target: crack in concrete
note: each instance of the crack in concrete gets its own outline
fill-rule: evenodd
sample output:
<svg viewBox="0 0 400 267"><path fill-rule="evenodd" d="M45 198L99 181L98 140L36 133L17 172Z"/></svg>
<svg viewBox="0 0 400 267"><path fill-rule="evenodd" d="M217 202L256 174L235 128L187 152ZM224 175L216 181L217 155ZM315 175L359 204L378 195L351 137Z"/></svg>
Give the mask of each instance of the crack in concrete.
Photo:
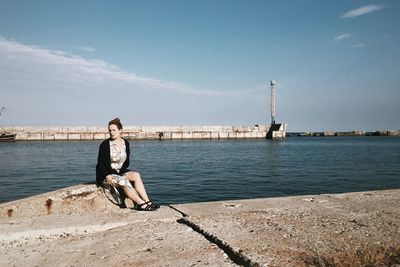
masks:
<svg viewBox="0 0 400 267"><path fill-rule="evenodd" d="M243 266L255 267L262 266L262 264L255 262L249 258L241 252L236 250L231 246L227 243L216 236L210 233L203 229L198 225L188 219L188 215L182 211L170 205L169 206L170 208L180 213L183 217L177 220L177 222L185 225L191 228L196 232L200 234L210 242L216 245L229 257L231 261L238 265Z"/></svg>
<svg viewBox="0 0 400 267"><path fill-rule="evenodd" d="M188 217L188 215L182 211L176 208L171 205L168 205L168 207L174 210L179 213L184 217Z"/></svg>

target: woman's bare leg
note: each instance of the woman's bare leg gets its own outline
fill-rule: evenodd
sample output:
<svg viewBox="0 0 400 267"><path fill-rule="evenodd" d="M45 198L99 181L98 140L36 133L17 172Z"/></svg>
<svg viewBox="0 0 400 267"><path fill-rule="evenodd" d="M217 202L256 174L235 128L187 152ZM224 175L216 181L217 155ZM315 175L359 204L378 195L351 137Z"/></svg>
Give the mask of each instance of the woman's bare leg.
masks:
<svg viewBox="0 0 400 267"><path fill-rule="evenodd" d="M144 203L145 201L141 198L140 197L137 192L133 189L129 189L129 188L124 186L122 188L126 196L137 204L139 205Z"/></svg>
<svg viewBox="0 0 400 267"><path fill-rule="evenodd" d="M148 196L141 178L140 174L137 172L130 171L124 174L127 179L132 182L134 182L134 187L138 194L141 198L143 200L146 202L150 201L149 200Z"/></svg>

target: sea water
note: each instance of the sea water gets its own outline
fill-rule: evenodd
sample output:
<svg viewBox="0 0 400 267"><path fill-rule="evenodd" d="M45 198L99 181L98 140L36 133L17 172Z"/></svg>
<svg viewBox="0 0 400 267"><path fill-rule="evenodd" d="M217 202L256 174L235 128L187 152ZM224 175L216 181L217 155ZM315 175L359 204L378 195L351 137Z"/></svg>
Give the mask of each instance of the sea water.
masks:
<svg viewBox="0 0 400 267"><path fill-rule="evenodd" d="M150 197L161 204L256 198L297 195L331 193L400 188L400 137L291 137L281 141L261 140L195 140L173 141L130 141L131 149L131 157L130 168L140 172ZM95 168L100 141L52 142L37 142L0 143L0 203L38 194L73 185L95 182Z"/></svg>

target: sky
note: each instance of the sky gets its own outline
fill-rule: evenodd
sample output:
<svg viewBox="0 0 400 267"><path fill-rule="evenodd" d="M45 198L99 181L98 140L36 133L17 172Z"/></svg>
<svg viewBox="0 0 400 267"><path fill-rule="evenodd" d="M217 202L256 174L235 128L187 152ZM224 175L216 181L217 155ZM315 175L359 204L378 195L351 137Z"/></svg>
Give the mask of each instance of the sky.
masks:
<svg viewBox="0 0 400 267"><path fill-rule="evenodd" d="M271 122L269 105L270 99L269 80L276 80L276 122L288 123L288 132L303 131L399 130L400 123L400 1L365 0L346 0L324 1L317 0L243 1L233 0L125 1L35 1L0 0L0 107L7 107L0 118L0 125L79 125L102 126L118 116L124 125L244 125L267 124Z"/></svg>

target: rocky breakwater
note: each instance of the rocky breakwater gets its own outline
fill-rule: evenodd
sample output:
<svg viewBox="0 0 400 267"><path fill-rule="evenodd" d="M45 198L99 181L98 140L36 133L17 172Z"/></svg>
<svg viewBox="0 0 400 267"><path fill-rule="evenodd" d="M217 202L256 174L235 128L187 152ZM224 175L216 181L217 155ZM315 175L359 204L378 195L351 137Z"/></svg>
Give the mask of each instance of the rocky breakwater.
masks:
<svg viewBox="0 0 400 267"><path fill-rule="evenodd" d="M356 131L337 132L333 131L315 132L305 132L296 134L299 136L306 137L326 137L339 136L343 137L350 136L348 137L361 136L400 136L400 130L392 130L378 131L370 132L358 130Z"/></svg>
<svg viewBox="0 0 400 267"><path fill-rule="evenodd" d="M390 190L337 194L199 203L163 206L156 212L136 211L130 208L120 209L106 200L101 190L92 185L81 185L16 201L0 204L0 266L177 266L335 266L389 266L400 263L400 243L399 239L400 219L400 190Z"/></svg>

